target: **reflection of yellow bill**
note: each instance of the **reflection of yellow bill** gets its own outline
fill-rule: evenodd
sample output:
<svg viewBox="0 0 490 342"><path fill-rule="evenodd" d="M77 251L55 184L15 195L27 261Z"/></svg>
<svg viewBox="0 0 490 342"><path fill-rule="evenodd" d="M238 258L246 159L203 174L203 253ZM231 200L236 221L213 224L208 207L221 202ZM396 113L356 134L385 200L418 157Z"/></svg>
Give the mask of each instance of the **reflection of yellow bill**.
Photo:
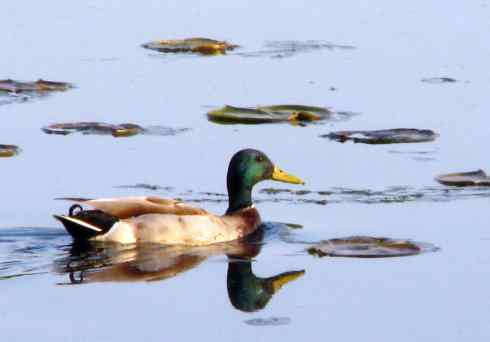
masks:
<svg viewBox="0 0 490 342"><path fill-rule="evenodd" d="M274 166L273 174L272 175L272 179L277 181L295 184L305 184L305 182L299 178L293 175L287 173L278 168L279 167Z"/></svg>
<svg viewBox="0 0 490 342"><path fill-rule="evenodd" d="M293 271L291 272L287 272L279 275L272 278L270 278L272 286L272 288L274 293L276 292L286 284L290 282L295 280L300 277L306 272L304 271Z"/></svg>

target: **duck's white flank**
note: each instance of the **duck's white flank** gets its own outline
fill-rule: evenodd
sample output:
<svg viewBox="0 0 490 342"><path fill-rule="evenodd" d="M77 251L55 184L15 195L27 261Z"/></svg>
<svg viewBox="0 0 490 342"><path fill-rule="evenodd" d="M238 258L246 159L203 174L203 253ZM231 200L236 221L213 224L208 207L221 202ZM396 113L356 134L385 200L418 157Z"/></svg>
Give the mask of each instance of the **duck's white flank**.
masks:
<svg viewBox="0 0 490 342"><path fill-rule="evenodd" d="M201 215L177 215L147 214L136 217L119 221L105 234L96 236L94 239L100 241L118 242L124 244L146 242L150 242L173 245L179 244L199 246L239 239L245 235L245 231L241 229L236 229L243 223L240 217L227 216Z"/></svg>
<svg viewBox="0 0 490 342"><path fill-rule="evenodd" d="M137 242L136 234L134 226L124 220L120 220L113 225L108 232L102 235L98 235L93 238L97 241L101 241L116 242L124 244L129 244Z"/></svg>

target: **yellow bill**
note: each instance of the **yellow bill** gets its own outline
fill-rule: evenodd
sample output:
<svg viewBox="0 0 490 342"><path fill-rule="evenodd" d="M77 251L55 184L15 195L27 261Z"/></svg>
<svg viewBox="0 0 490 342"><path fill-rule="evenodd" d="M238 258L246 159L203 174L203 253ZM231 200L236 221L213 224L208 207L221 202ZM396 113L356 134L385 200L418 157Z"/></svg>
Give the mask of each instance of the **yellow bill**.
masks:
<svg viewBox="0 0 490 342"><path fill-rule="evenodd" d="M293 175L287 173L278 168L279 167L274 166L272 177L272 180L289 183L296 184L305 184L305 182L299 178Z"/></svg>

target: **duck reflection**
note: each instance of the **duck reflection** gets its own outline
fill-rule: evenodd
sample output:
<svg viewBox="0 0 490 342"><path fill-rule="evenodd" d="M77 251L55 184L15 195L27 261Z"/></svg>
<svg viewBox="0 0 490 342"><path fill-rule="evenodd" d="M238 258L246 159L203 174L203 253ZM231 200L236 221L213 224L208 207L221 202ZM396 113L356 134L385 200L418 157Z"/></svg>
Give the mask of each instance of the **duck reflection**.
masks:
<svg viewBox="0 0 490 342"><path fill-rule="evenodd" d="M261 310L266 306L274 294L286 284L298 278L304 274L304 270L285 272L269 278L262 278L255 276L252 270L252 264L249 258L242 258L238 260L229 260L227 278L227 286L229 298L232 305L237 309L241 311L250 312Z"/></svg>
<svg viewBox="0 0 490 342"><path fill-rule="evenodd" d="M264 230L260 229L243 240L200 247L148 245L142 246L131 246L88 243L71 245L67 256L55 261L55 267L59 273L68 274L70 284L92 283L99 282L124 282L159 281L171 278L196 267L208 258L214 256L226 255L228 260L227 284L228 294L231 304L238 310L249 312L263 309L277 291L287 283L292 281L304 274L303 270L282 273L268 278L261 278L254 275L252 268L253 258L259 255L263 242Z"/></svg>

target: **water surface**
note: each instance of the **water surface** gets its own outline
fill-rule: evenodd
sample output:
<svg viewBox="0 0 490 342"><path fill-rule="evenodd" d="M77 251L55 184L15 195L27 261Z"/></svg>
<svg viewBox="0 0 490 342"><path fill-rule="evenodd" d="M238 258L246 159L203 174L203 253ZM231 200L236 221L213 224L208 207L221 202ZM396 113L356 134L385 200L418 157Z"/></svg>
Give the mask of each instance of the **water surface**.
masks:
<svg viewBox="0 0 490 342"><path fill-rule="evenodd" d="M386 1L368 4L359 1L329 2L224 2L160 1L126 2L120 1L67 3L60 0L38 2L22 0L1 4L0 21L4 26L0 79L67 81L76 84L76 89L39 98L0 98L0 144L16 144L23 149L19 156L0 160L2 199L0 210L0 323L3 339L10 341L113 341L179 339L255 340L322 341L326 339L395 341L486 341L490 334L487 265L490 261L489 245L488 190L447 191L432 180L437 174L490 168L487 155L488 89L490 78L486 71L490 53L486 37L490 29L488 3L480 2L417 1L404 4ZM198 201L204 192L224 194L227 162L236 150L247 147L259 148L281 167L308 181L305 188L261 183L255 191L263 221L295 223L304 227L273 229L260 245L260 251L250 263L254 276L265 278L286 272L305 270L305 274L280 289L261 310L246 312L233 306L228 295L227 276L230 263L226 253L211 253L187 270L161 280L85 282L73 285L61 264L74 257L70 239L50 215L67 212L67 204L53 198L71 196L94 197L144 194L175 195ZM283 103L325 106L337 111L359 113L348 120L301 127L288 125L224 126L209 123L205 116L210 107L271 105ZM381 236L428 242L442 248L439 252L404 258L369 260L312 257L305 252L306 243L354 235ZM135 122L142 126L187 127L191 131L175 136L139 136L122 139L100 136L56 136L44 134L40 128L55 122ZM400 127L432 129L441 135L435 142L414 145L378 146L332 143L318 136L334 130L374 130ZM225 39L244 48L220 57L162 55L140 48L140 44L153 39L185 38L195 36ZM288 42L320 41L347 48L330 48L275 51ZM199 203L211 212L224 213L227 202L206 200ZM172 191L122 187L138 183L173 187ZM93 261L104 270L105 263L114 251L103 249ZM465 82L427 83L420 80L447 76ZM309 194L261 192L268 189L309 190ZM245 55L267 50L274 41L272 54ZM314 202L301 202L301 195Z"/></svg>

